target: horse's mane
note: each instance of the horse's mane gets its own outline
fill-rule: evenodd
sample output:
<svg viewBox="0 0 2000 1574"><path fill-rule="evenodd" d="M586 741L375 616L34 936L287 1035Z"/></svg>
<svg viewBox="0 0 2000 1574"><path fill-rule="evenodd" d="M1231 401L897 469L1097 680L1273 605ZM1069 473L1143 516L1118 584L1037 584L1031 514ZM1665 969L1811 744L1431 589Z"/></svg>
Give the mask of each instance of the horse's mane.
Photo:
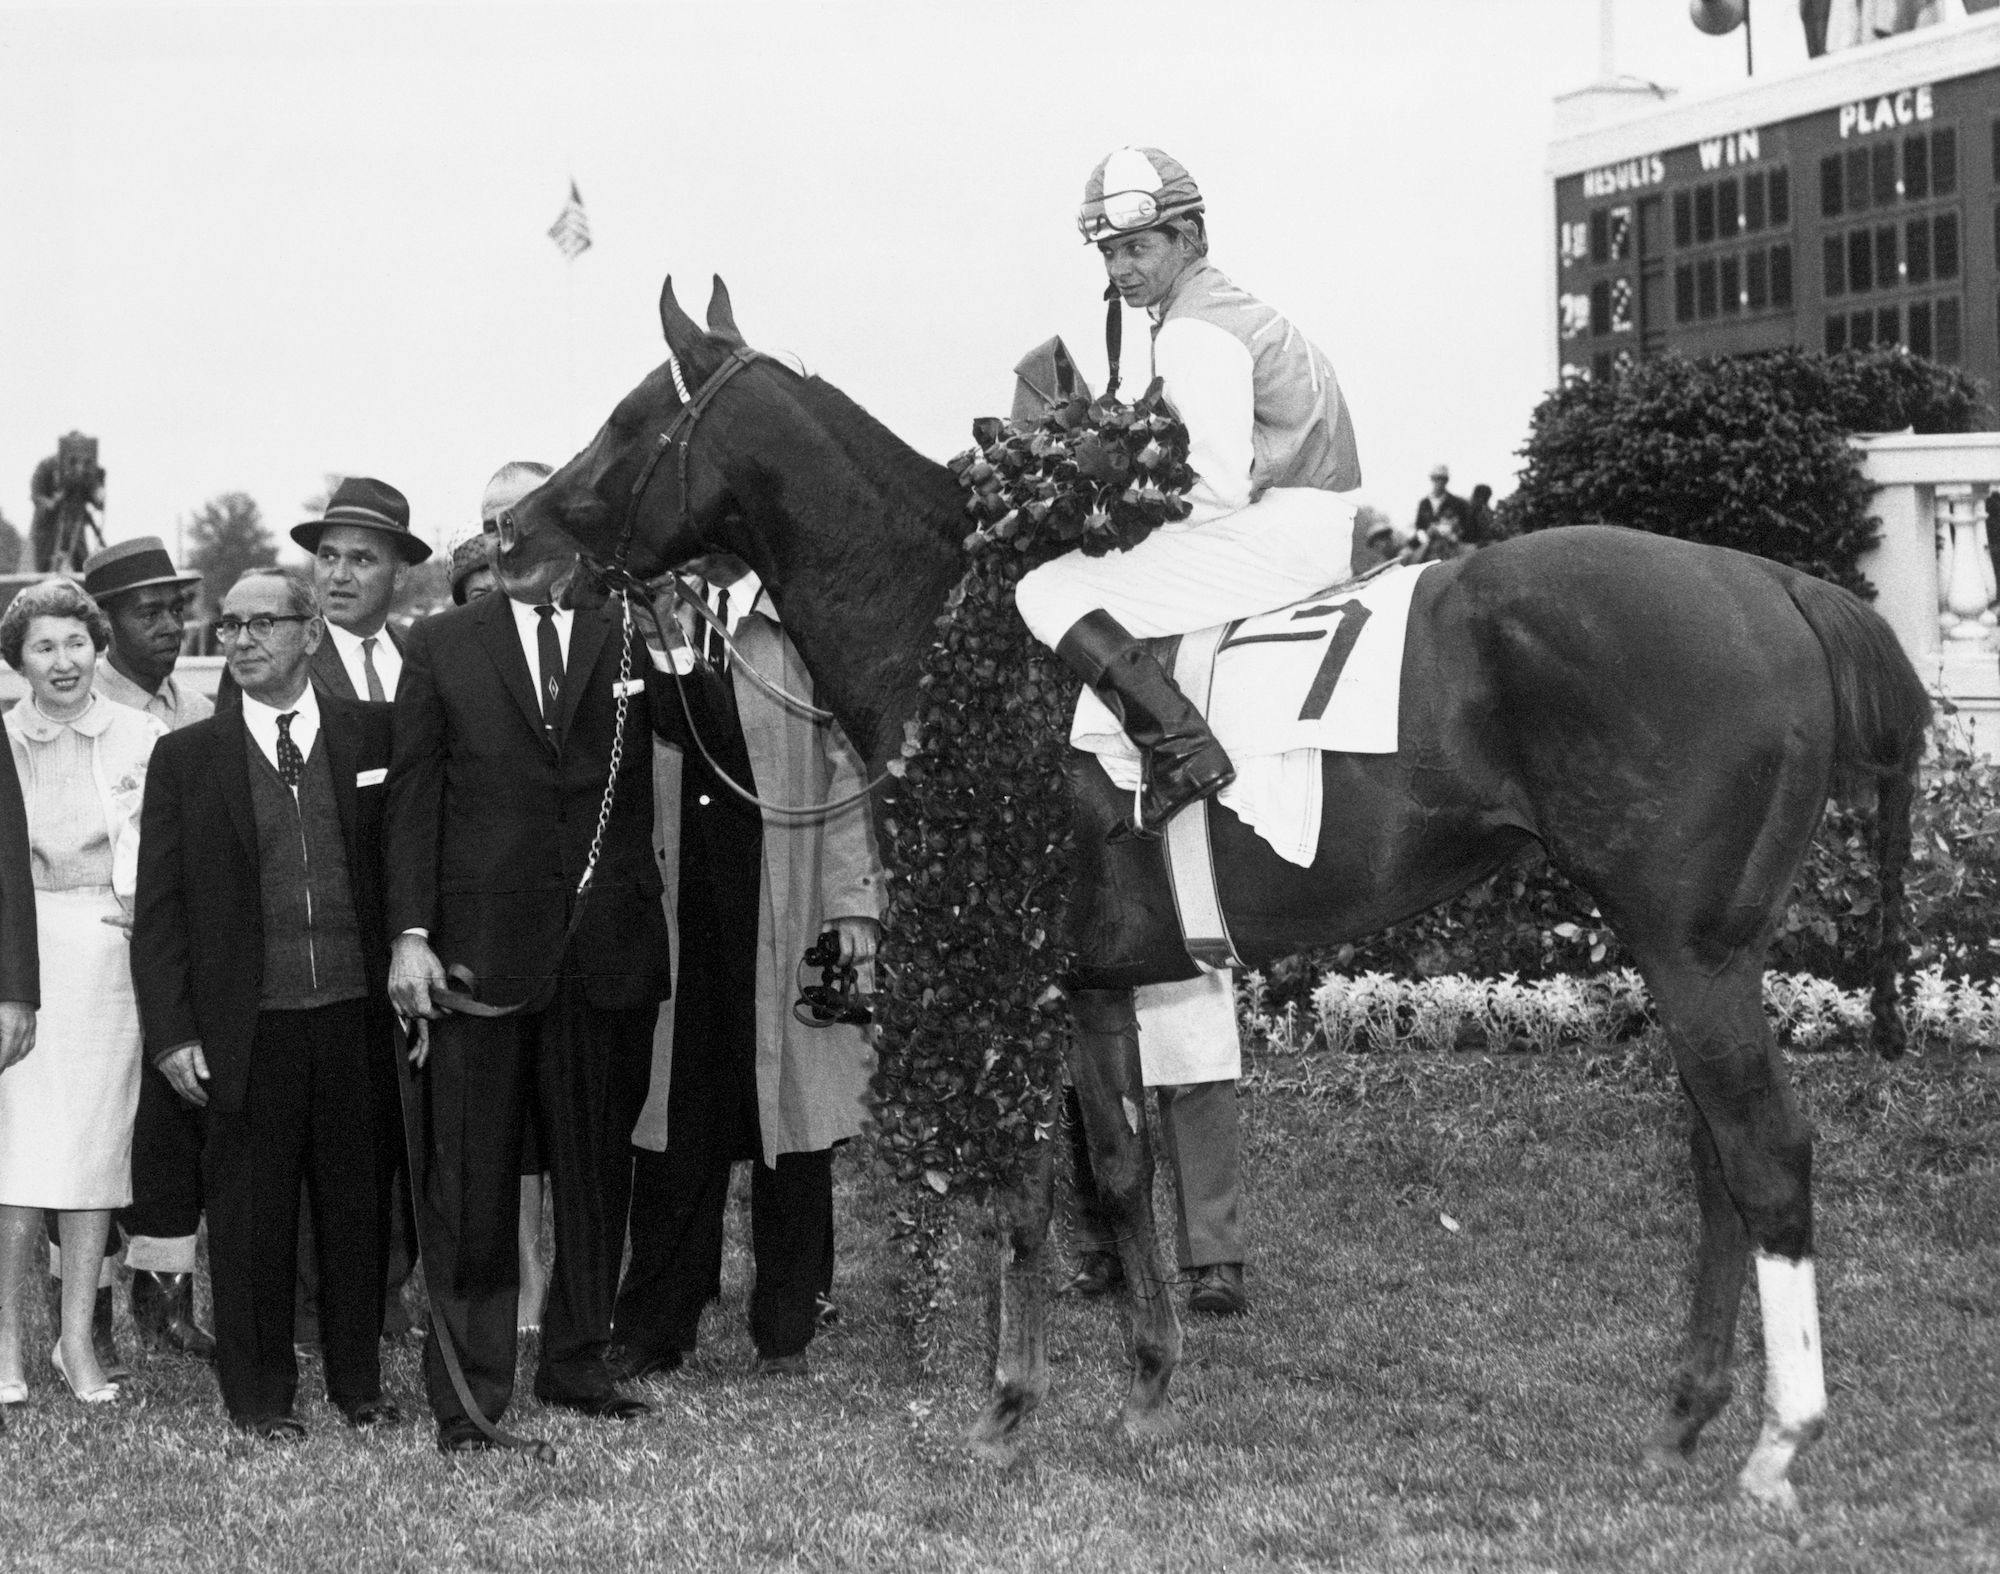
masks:
<svg viewBox="0 0 2000 1574"><path fill-rule="evenodd" d="M949 470L917 452L838 387L814 375L803 376L801 402L831 441L857 469L883 483L884 493L901 498L938 538L956 547L964 531L961 488Z"/></svg>

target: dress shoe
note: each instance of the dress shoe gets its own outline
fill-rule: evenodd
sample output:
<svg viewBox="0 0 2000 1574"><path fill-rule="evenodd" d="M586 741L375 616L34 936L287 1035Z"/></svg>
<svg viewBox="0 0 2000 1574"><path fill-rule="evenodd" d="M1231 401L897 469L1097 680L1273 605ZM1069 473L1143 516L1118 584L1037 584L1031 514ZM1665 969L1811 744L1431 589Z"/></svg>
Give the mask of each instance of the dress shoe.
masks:
<svg viewBox="0 0 2000 1574"><path fill-rule="evenodd" d="M153 1353L170 1352L205 1361L214 1360L214 1339L195 1321L193 1275L189 1273L160 1273L137 1269L131 1285L131 1306L134 1323L143 1347Z"/></svg>
<svg viewBox="0 0 2000 1574"><path fill-rule="evenodd" d="M635 1421L651 1413L652 1406L644 1401L613 1390L586 1396L558 1395L537 1390L536 1397L541 1403L571 1410L592 1419Z"/></svg>
<svg viewBox="0 0 2000 1574"><path fill-rule="evenodd" d="M289 1414L262 1418L245 1424L245 1428L261 1441L286 1445L304 1442L307 1430L303 1422Z"/></svg>
<svg viewBox="0 0 2000 1574"><path fill-rule="evenodd" d="M1203 1266L1198 1269L1188 1300L1189 1311L1212 1316L1236 1316L1245 1313L1248 1306L1243 1277L1243 1266L1239 1263L1222 1263Z"/></svg>
<svg viewBox="0 0 2000 1574"><path fill-rule="evenodd" d="M55 1370L61 1375L73 1394L79 1401L89 1404L97 1404L113 1402L119 1399L121 1391L117 1383L108 1380L87 1391L80 1390L69 1376L59 1343L51 1349L51 1362Z"/></svg>
<svg viewBox="0 0 2000 1574"><path fill-rule="evenodd" d="M604 1358L605 1368L617 1382L631 1382L680 1370L684 1362L684 1352L674 1347L659 1348L630 1344L614 1344L607 1349Z"/></svg>
<svg viewBox="0 0 2000 1574"><path fill-rule="evenodd" d="M441 1421L438 1426L437 1447L440 1452L449 1455L473 1454L490 1450L495 1446L470 1418L461 1416Z"/></svg>
<svg viewBox="0 0 2000 1574"><path fill-rule="evenodd" d="M806 1353L802 1351L790 1355L769 1357L759 1355L756 1362L755 1372L761 1377L803 1377L809 1375L809 1366Z"/></svg>
<svg viewBox="0 0 2000 1574"><path fill-rule="evenodd" d="M1126 1281L1122 1263L1115 1253L1090 1250L1080 1255L1078 1269L1065 1286L1065 1293L1085 1298L1094 1298L1113 1293L1123 1287Z"/></svg>
<svg viewBox="0 0 2000 1574"><path fill-rule="evenodd" d="M385 1397L362 1402L343 1412L348 1425L358 1430L384 1429L400 1426L405 1419L394 1401Z"/></svg>
<svg viewBox="0 0 2000 1574"><path fill-rule="evenodd" d="M105 1285L97 1288L93 1308L92 1335L96 1356L109 1381L123 1381L133 1376L117 1347L114 1334L114 1306L111 1286ZM61 1303L63 1280L51 1274L46 1280L46 1288L49 1328L52 1337L59 1337L62 1319Z"/></svg>

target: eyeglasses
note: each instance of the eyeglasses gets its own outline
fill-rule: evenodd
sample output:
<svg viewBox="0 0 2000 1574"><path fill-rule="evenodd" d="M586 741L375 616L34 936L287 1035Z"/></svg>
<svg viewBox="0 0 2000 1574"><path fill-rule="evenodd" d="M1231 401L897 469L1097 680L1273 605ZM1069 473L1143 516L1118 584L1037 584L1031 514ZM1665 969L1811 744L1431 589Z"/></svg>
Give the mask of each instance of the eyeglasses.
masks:
<svg viewBox="0 0 2000 1574"><path fill-rule="evenodd" d="M1121 233L1146 229L1155 225L1160 219L1160 206L1155 194L1144 191L1121 191L1106 194L1096 202L1086 203L1076 219L1079 231L1086 240L1096 239L1106 231Z"/></svg>
<svg viewBox="0 0 2000 1574"><path fill-rule="evenodd" d="M261 642L269 639L279 623L303 623L311 621L310 615L256 615L247 619L225 617L215 620L211 626L215 637L220 643L229 644L236 642L246 632Z"/></svg>

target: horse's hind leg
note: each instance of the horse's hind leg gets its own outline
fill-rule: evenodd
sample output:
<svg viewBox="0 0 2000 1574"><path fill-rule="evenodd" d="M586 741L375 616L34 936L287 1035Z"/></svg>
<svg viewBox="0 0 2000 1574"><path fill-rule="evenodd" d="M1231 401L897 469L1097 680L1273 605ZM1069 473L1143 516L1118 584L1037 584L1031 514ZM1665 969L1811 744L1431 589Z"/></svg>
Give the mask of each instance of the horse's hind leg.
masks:
<svg viewBox="0 0 2000 1574"><path fill-rule="evenodd" d="M1077 990L1071 1000L1075 1033L1071 1070L1081 1106L1102 1219L1116 1240L1130 1298L1132 1375L1123 1414L1123 1426L1132 1437L1158 1436L1173 1430L1174 1420L1167 1387L1181 1356L1181 1331L1161 1262L1153 1205L1153 1157L1146 1127L1136 1019L1130 990Z"/></svg>
<svg viewBox="0 0 2000 1574"><path fill-rule="evenodd" d="M1717 1148L1701 1111L1689 1095L1690 1148L1701 1227L1695 1289L1687 1325L1685 1355L1675 1377L1667 1416L1647 1453L1656 1465L1677 1467L1693 1454L1703 1428L1731 1400L1735 1330L1750 1251L1748 1231L1725 1183Z"/></svg>
<svg viewBox="0 0 2000 1574"><path fill-rule="evenodd" d="M1046 1395L1048 1382L1046 1322L1049 1234L1053 1202L1053 1142L1034 1144L1021 1188L999 1203L999 1308L994 1386L991 1398L970 1435L972 1451L997 1463L1010 1463L1016 1451L1015 1433Z"/></svg>
<svg viewBox="0 0 2000 1574"><path fill-rule="evenodd" d="M1740 1291L1743 1245L1755 1251L1766 1352L1765 1421L1757 1444L1737 1480L1740 1491L1757 1502L1789 1510L1797 1506L1788 1475L1793 1460L1825 1427L1825 1391L1812 1257L1811 1128L1799 1112L1761 1006L1761 964L1737 957L1707 976L1690 970L1657 974L1655 986L1673 1038L1677 1065L1709 1139L1706 1151L1697 1140L1696 1177L1705 1221L1689 1357L1675 1401L1718 1409L1726 1393L1727 1327L1721 1312L1726 1300L1731 1316ZM1715 1190L1717 1179L1739 1219L1733 1228ZM1698 1423L1685 1429L1684 1451L1700 1428ZM1720 1398L1712 1385L1719 1377L1726 1387Z"/></svg>

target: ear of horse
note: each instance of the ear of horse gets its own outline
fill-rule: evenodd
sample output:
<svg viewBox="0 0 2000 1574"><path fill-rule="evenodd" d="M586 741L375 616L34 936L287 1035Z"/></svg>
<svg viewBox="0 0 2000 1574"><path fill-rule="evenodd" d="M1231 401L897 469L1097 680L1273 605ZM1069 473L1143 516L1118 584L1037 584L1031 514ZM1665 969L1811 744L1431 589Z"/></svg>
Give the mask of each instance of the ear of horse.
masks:
<svg viewBox="0 0 2000 1574"><path fill-rule="evenodd" d="M701 354L704 336L703 330L680 306L674 292L671 275L664 282L660 300L660 314L663 333L668 349L685 364L705 365L707 358Z"/></svg>
<svg viewBox="0 0 2000 1574"><path fill-rule="evenodd" d="M730 343L732 347L744 347L745 341L735 322L731 299L726 285L719 274L713 276L712 294L706 313L707 324L710 332Z"/></svg>

